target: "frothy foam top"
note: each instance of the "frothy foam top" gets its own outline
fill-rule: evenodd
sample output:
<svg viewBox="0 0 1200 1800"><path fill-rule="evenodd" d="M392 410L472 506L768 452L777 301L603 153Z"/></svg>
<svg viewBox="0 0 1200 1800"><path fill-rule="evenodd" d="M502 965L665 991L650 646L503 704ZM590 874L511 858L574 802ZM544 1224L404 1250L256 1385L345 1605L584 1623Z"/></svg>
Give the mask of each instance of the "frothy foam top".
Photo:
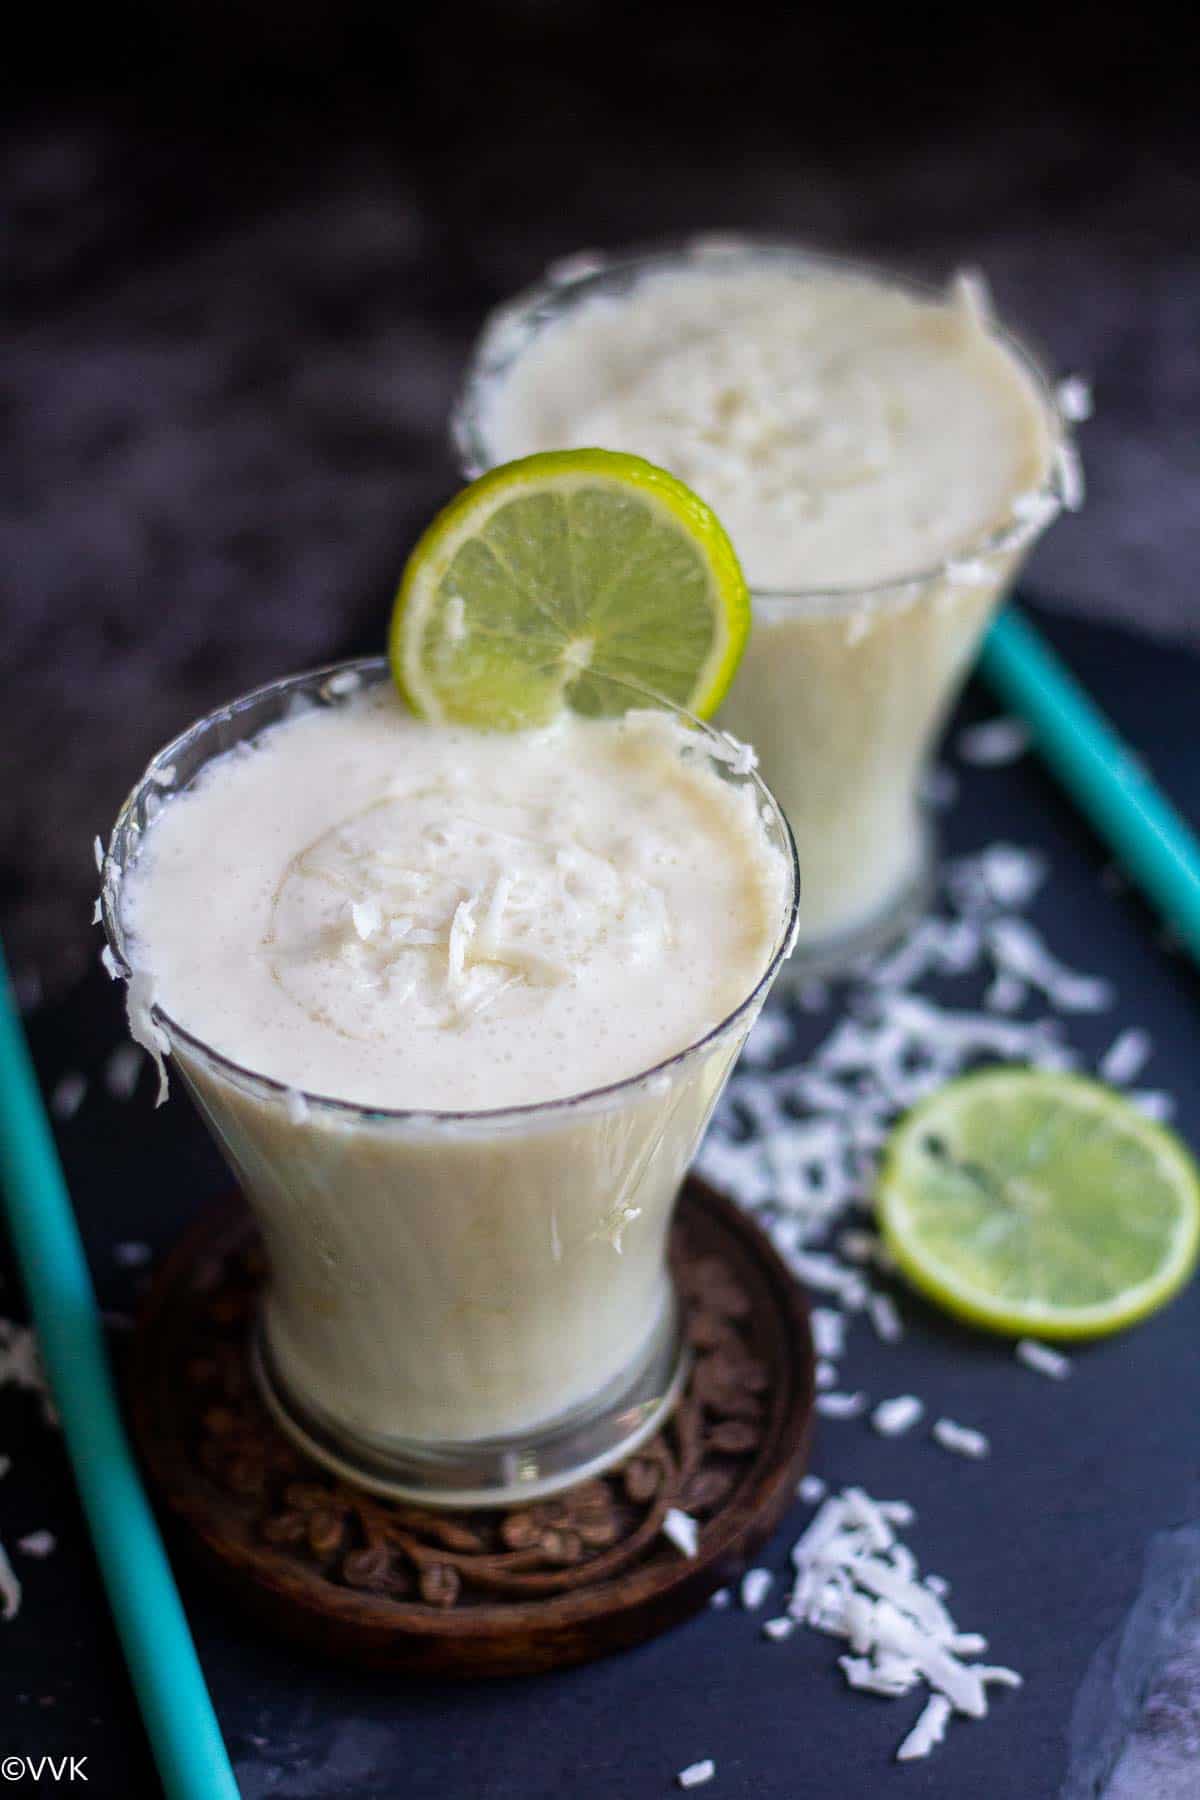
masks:
<svg viewBox="0 0 1200 1800"><path fill-rule="evenodd" d="M641 276L625 294L588 297L541 330L482 398L483 435L495 462L545 449L591 445L640 453L676 473L712 505L731 534L752 585L786 589L865 584L911 575L972 547L1013 515L1014 503L1046 482L1052 453L1049 413L1029 374L989 327L976 285L960 281L946 302L924 300L878 280L819 268L780 269L735 259Z"/></svg>
<svg viewBox="0 0 1200 1800"><path fill-rule="evenodd" d="M723 781L697 735L663 712L635 712L616 722L565 717L539 732L484 734L416 722L386 687L298 717L265 731L252 747L216 758L186 791L166 801L125 881L121 910L133 961L170 1017L227 1057L295 1088L376 1107L474 1111L567 1097L632 1076L683 1050L739 1007L764 972L782 927L788 877L782 855L768 843L753 788Z"/></svg>

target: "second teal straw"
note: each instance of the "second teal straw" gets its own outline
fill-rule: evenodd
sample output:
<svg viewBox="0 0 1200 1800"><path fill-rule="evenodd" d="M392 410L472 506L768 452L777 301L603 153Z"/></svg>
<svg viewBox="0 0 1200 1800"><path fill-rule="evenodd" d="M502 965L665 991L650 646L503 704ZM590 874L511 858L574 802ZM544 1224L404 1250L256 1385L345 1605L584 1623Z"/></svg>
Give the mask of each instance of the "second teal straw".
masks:
<svg viewBox="0 0 1200 1800"><path fill-rule="evenodd" d="M978 670L994 693L1029 725L1037 749L1130 876L1200 963L1200 838L1031 622L1011 607L993 625L984 646Z"/></svg>
<svg viewBox="0 0 1200 1800"><path fill-rule="evenodd" d="M89 1270L0 952L0 1177L7 1200L8 1220L47 1373L114 1618L168 1800L238 1800L238 1789L157 1525L142 1486L119 1412Z"/></svg>

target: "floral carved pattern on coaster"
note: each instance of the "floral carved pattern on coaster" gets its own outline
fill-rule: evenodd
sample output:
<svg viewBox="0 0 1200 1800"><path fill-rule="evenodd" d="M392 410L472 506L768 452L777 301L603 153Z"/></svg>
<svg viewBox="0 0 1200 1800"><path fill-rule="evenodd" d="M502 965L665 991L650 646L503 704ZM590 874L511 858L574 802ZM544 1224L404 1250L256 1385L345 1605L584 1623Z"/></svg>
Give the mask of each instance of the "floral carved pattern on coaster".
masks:
<svg viewBox="0 0 1200 1800"><path fill-rule="evenodd" d="M285 1438L266 1413L250 1373L245 1347L265 1268L256 1245L233 1252L215 1270L196 1311L192 1354L185 1365L189 1433L199 1470L235 1507L258 1542L287 1552L329 1583L443 1610L482 1601L535 1599L616 1576L652 1551L679 1556L661 1536L664 1517L673 1507L703 1521L726 1501L744 1476L762 1440L770 1371L754 1348L753 1310L749 1296L719 1255L697 1254L681 1231L674 1245L673 1264L694 1360L686 1391L669 1424L621 1468L540 1502L507 1510L441 1511L379 1498L318 1468Z"/></svg>

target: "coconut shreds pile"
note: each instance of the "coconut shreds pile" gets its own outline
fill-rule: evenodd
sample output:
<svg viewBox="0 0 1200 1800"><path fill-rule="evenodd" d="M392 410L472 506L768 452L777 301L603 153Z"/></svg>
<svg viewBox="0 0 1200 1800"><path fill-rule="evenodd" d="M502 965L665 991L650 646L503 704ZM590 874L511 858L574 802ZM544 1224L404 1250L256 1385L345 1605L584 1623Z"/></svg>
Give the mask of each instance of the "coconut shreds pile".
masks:
<svg viewBox="0 0 1200 1800"><path fill-rule="evenodd" d="M1048 878L1047 862L1037 850L1000 842L945 865L938 904L899 945L857 966L835 997L825 983L809 983L790 1005L773 1005L757 1024L697 1158L700 1173L754 1214L795 1276L812 1294L818 1413L832 1421L860 1419L884 1439L921 1434L934 1451L978 1461L990 1454L989 1436L974 1423L946 1418L925 1397L897 1392L880 1369L881 1392L871 1395L842 1385L837 1368L859 1319L878 1357L903 1336L904 1320L889 1285L894 1269L869 1215L877 1158L897 1116L959 1075L985 1062L1012 1061L1054 1071L1085 1069L1089 1062L1068 1039L1069 1020L1109 1010L1116 997L1108 980L1071 968L1044 940L1028 914ZM914 1515L903 1502L875 1502L858 1487L827 1498L824 1482L811 1475L800 1484L799 1498L821 1508L792 1552L795 1582L787 1605L759 1628L768 1641L780 1643L801 1623L848 1641L839 1661L849 1687L898 1699L925 1684L929 1700L895 1751L902 1761L930 1755L955 1715L982 1717L991 1685L1020 1685L1016 1672L978 1662L986 1640L958 1629L943 1602L947 1587L937 1575L920 1580L912 1555L896 1534ZM1170 1117L1169 1095L1134 1089L1153 1053L1152 1040L1139 1028L1112 1033L1097 1070L1151 1117ZM1011 720L993 720L959 743L964 760L997 764L1020 754L1025 745ZM1014 1360L1052 1382L1070 1375L1069 1359L1047 1345L1022 1339ZM931 1000L923 990L935 978L944 994L959 977L971 999L960 1005ZM840 1000L825 1038L809 1050L814 1015L823 1011ZM754 1598L771 1591L754 1581Z"/></svg>
<svg viewBox="0 0 1200 1800"><path fill-rule="evenodd" d="M858 1210L867 1208L877 1156L896 1116L974 1065L990 1061L1015 1061L1054 1071L1079 1070L1086 1060L1067 1040L1065 1020L1110 1008L1115 997L1107 980L1070 969L1046 944L1025 913L1046 881L1046 860L1036 851L1001 843L949 863L944 875L944 904L917 924L899 947L856 969L833 1028L801 1064L789 1061L799 1017L784 1007L772 1007L756 1027L698 1155L698 1171L756 1215L797 1277L818 1297L813 1323L818 1356L833 1363L841 1356L849 1316L864 1312L884 1344L899 1338L904 1325L892 1295L878 1280L891 1272L886 1251ZM1139 1077L1154 1048L1144 1031L1119 1032L1101 1061L1109 1080L1124 1086ZM985 990L982 1005L961 1007L936 1003L915 990L931 978L966 977ZM1169 1097L1155 1092L1133 1092L1130 1097L1150 1114L1170 1113ZM824 989L800 995L800 1014L828 1003Z"/></svg>
<svg viewBox="0 0 1200 1800"><path fill-rule="evenodd" d="M785 1617L846 1641L849 1649L837 1658L849 1687L890 1699L903 1698L925 1683L939 1707L929 1706L896 1751L900 1761L926 1754L942 1736L951 1711L976 1719L987 1714L989 1685L1021 1686L1021 1677L1012 1669L975 1660L988 1648L982 1635L960 1630L937 1591L921 1580L914 1555L896 1534L916 1516L905 1501L875 1501L859 1487L851 1487L825 1501L791 1552L794 1579Z"/></svg>

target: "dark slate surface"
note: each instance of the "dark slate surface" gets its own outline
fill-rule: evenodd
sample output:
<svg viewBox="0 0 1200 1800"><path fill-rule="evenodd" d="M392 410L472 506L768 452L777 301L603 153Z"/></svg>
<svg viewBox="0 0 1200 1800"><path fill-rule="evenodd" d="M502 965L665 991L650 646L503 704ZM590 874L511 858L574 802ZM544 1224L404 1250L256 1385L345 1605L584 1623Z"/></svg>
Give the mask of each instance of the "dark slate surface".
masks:
<svg viewBox="0 0 1200 1800"><path fill-rule="evenodd" d="M835 1642L805 1631L778 1647L760 1639L761 1615L711 1612L626 1657L541 1680L464 1688L337 1673L262 1638L182 1569L183 1591L246 1800L556 1800L648 1800L671 1793L675 1771L709 1754L719 1765L712 1800L868 1800L891 1791L946 1800L1050 1800L1066 1781L1072 1713L1091 1664L1081 1747L1096 1748L1092 1719L1118 1716L1104 1683L1119 1664L1127 1713L1141 1722L1112 1788L1113 1800L1183 1800L1194 1788L1166 1785L1160 1753L1197 1732L1193 1627L1173 1615L1170 1643L1145 1624L1162 1599L1144 1603L1119 1655L1114 1645L1138 1593L1150 1539L1199 1518L1200 1284L1140 1331L1082 1353L1064 1387L1016 1369L1007 1352L911 1301L907 1341L886 1353L855 1333L843 1368L848 1382L879 1393L911 1390L992 1434L993 1458L981 1466L949 1458L917 1438L886 1444L861 1423L821 1422L813 1465L834 1484L857 1480L876 1494L911 1499L921 1516L908 1538L922 1563L952 1579L955 1616L990 1635L992 1655L1025 1671L1025 1691L998 1695L987 1721L956 1725L934 1760L896 1771L888 1760L918 1706L848 1694L834 1665ZM0 1630L6 1677L0 1697L0 1753L88 1753L89 1793L126 1797L157 1792L57 1443L30 1396L0 1392L0 1446L15 1464L0 1484L0 1537L10 1548L23 1533L48 1526L61 1542L44 1563L13 1554L27 1590L20 1618ZM1075 966L1110 973L1120 992L1114 1012L1072 1021L1072 1040L1098 1055L1122 1023L1148 1027L1158 1047L1144 1081L1174 1094L1182 1131L1200 1143L1195 972L1158 942L1157 927L1134 898L1115 896L1100 880L1106 858L1032 760L1004 769L962 771L962 796L944 824L950 849L961 852L1003 838L1048 849L1054 873L1032 916ZM120 1031L117 993L97 974L29 1024L44 1083L77 1069L92 1078L87 1101L59 1137L104 1306L125 1311L134 1303L138 1278L115 1264L116 1243L143 1239L161 1251L223 1179L217 1158L182 1098L153 1114L148 1079L127 1107L105 1098L99 1072ZM1192 817L1200 824L1195 708L1200 663L1109 630L1055 622L1053 637ZM779 1570L808 1509L799 1507L762 1561ZM1154 1555L1158 1565L1194 1551L1194 1532ZM5 1313L21 1307L10 1271L1 1296ZM1176 1563L1169 1594L1178 1613L1185 1575ZM1095 1769L1070 1800L1097 1793ZM814 1042L829 1021L806 1021ZM967 711L991 710L972 694Z"/></svg>

